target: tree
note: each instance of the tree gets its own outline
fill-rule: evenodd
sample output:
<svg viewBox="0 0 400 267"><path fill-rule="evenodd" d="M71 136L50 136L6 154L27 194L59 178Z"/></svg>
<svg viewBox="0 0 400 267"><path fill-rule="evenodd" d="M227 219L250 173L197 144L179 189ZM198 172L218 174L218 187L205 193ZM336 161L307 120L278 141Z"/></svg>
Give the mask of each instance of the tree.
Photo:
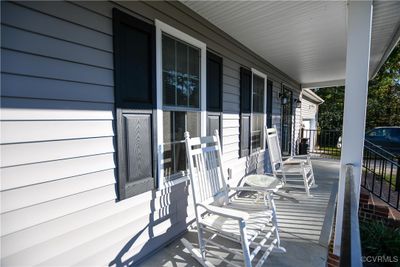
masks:
<svg viewBox="0 0 400 267"><path fill-rule="evenodd" d="M319 106L318 115L319 127L322 129L342 129L343 119L344 95L344 87L342 86L340 87L333 87L316 89L315 93L323 99L324 99L324 103Z"/></svg>
<svg viewBox="0 0 400 267"><path fill-rule="evenodd" d="M394 49L389 57L375 77L369 83L367 108L366 129L370 129L379 126L400 126L400 42ZM321 88L315 90L316 94L326 101L319 107L319 126L323 129L341 129L343 121L344 93L344 86L339 87Z"/></svg>
<svg viewBox="0 0 400 267"><path fill-rule="evenodd" d="M366 129L380 126L400 126L400 43L397 45L374 79L370 81L369 85L368 100L367 112Z"/></svg>

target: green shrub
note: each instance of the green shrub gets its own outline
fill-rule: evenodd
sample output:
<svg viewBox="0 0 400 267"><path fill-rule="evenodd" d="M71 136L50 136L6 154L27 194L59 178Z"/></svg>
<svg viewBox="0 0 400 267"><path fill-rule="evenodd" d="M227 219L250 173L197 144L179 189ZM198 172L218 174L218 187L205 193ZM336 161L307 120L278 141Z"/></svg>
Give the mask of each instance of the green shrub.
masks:
<svg viewBox="0 0 400 267"><path fill-rule="evenodd" d="M400 256L400 228L392 228L382 223L383 222L378 220L373 222L360 221L360 235L363 255L374 256Z"/></svg>

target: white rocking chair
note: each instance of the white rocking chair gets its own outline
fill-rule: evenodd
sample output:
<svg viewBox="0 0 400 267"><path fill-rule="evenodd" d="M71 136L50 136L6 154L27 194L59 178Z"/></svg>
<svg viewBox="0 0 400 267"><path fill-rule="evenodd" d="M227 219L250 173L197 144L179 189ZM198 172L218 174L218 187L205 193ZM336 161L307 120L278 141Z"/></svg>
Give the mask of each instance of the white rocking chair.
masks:
<svg viewBox="0 0 400 267"><path fill-rule="evenodd" d="M262 188L242 187L229 187L225 179L218 131L215 131L215 136L190 138L188 132L185 133L186 147L190 172L190 176L197 226L199 249L195 249L185 238L181 240L192 255L202 266L214 266L209 260L209 255L234 266L261 266L272 251L285 252L284 248L280 247L280 243L275 206L271 191L267 191ZM244 264L237 264L215 253L209 249L209 245L213 246L243 258ZM258 194L260 193L264 195L263 201L257 202L248 197L243 197L237 193L241 191L252 191ZM224 245L217 241L222 238L241 244L241 251Z"/></svg>
<svg viewBox="0 0 400 267"><path fill-rule="evenodd" d="M314 174L312 165L309 154L306 158L302 157L290 157L283 161L277 132L276 128L266 128L266 132L268 148L272 170L273 174L275 178L281 178L285 188L304 188L307 196L311 196L310 189L318 186L315 183ZM294 178L296 177L302 177L302 180ZM289 180L287 176L291 177Z"/></svg>

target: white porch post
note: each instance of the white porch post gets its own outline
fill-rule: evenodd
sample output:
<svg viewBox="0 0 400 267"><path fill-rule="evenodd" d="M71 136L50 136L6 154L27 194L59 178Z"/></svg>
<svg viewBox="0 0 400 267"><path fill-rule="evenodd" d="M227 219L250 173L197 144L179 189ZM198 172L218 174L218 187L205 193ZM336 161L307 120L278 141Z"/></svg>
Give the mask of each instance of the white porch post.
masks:
<svg viewBox="0 0 400 267"><path fill-rule="evenodd" d="M344 193L346 169L346 164L354 164L354 169L355 187L359 190L361 179L361 172L365 130L365 125L367 98L368 88L371 34L372 14L372 0L366 1L349 1L348 10L347 41L346 70L344 112L342 142L341 165L338 196L338 200L334 246L334 255L340 255L340 249L341 245Z"/></svg>

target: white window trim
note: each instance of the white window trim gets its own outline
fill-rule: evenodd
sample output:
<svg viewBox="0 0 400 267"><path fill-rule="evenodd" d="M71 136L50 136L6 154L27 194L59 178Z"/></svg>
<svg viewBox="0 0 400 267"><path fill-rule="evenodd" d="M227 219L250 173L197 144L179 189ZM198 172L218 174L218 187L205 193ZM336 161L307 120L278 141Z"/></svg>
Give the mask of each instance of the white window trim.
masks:
<svg viewBox="0 0 400 267"><path fill-rule="evenodd" d="M194 38L189 35L174 28L156 19L155 21L156 31L156 58L157 100L157 113L156 111L157 133L156 144L158 153L157 154L157 172L158 190L161 190L183 182L188 181L187 177L180 178L175 181L165 181L163 165L163 146L162 148L163 140L163 98L162 75L162 33L166 33L174 37L200 49L201 53L200 84L200 120L201 136L205 136L207 132L206 129L206 98L207 100L206 91L206 44Z"/></svg>
<svg viewBox="0 0 400 267"><path fill-rule="evenodd" d="M264 130L266 123L267 116L266 112L267 98L267 75L260 71L254 68L251 68L252 74L252 86L251 91L252 89L251 96L251 110L250 129L250 140L251 138L252 125L253 117L253 76L254 74L264 79L264 96L263 115L263 129L261 130L265 131ZM263 133L262 137L262 147L264 148L259 151L262 152L266 150L266 141L265 134ZM251 141L250 143L250 148L251 154L253 154L252 150Z"/></svg>

